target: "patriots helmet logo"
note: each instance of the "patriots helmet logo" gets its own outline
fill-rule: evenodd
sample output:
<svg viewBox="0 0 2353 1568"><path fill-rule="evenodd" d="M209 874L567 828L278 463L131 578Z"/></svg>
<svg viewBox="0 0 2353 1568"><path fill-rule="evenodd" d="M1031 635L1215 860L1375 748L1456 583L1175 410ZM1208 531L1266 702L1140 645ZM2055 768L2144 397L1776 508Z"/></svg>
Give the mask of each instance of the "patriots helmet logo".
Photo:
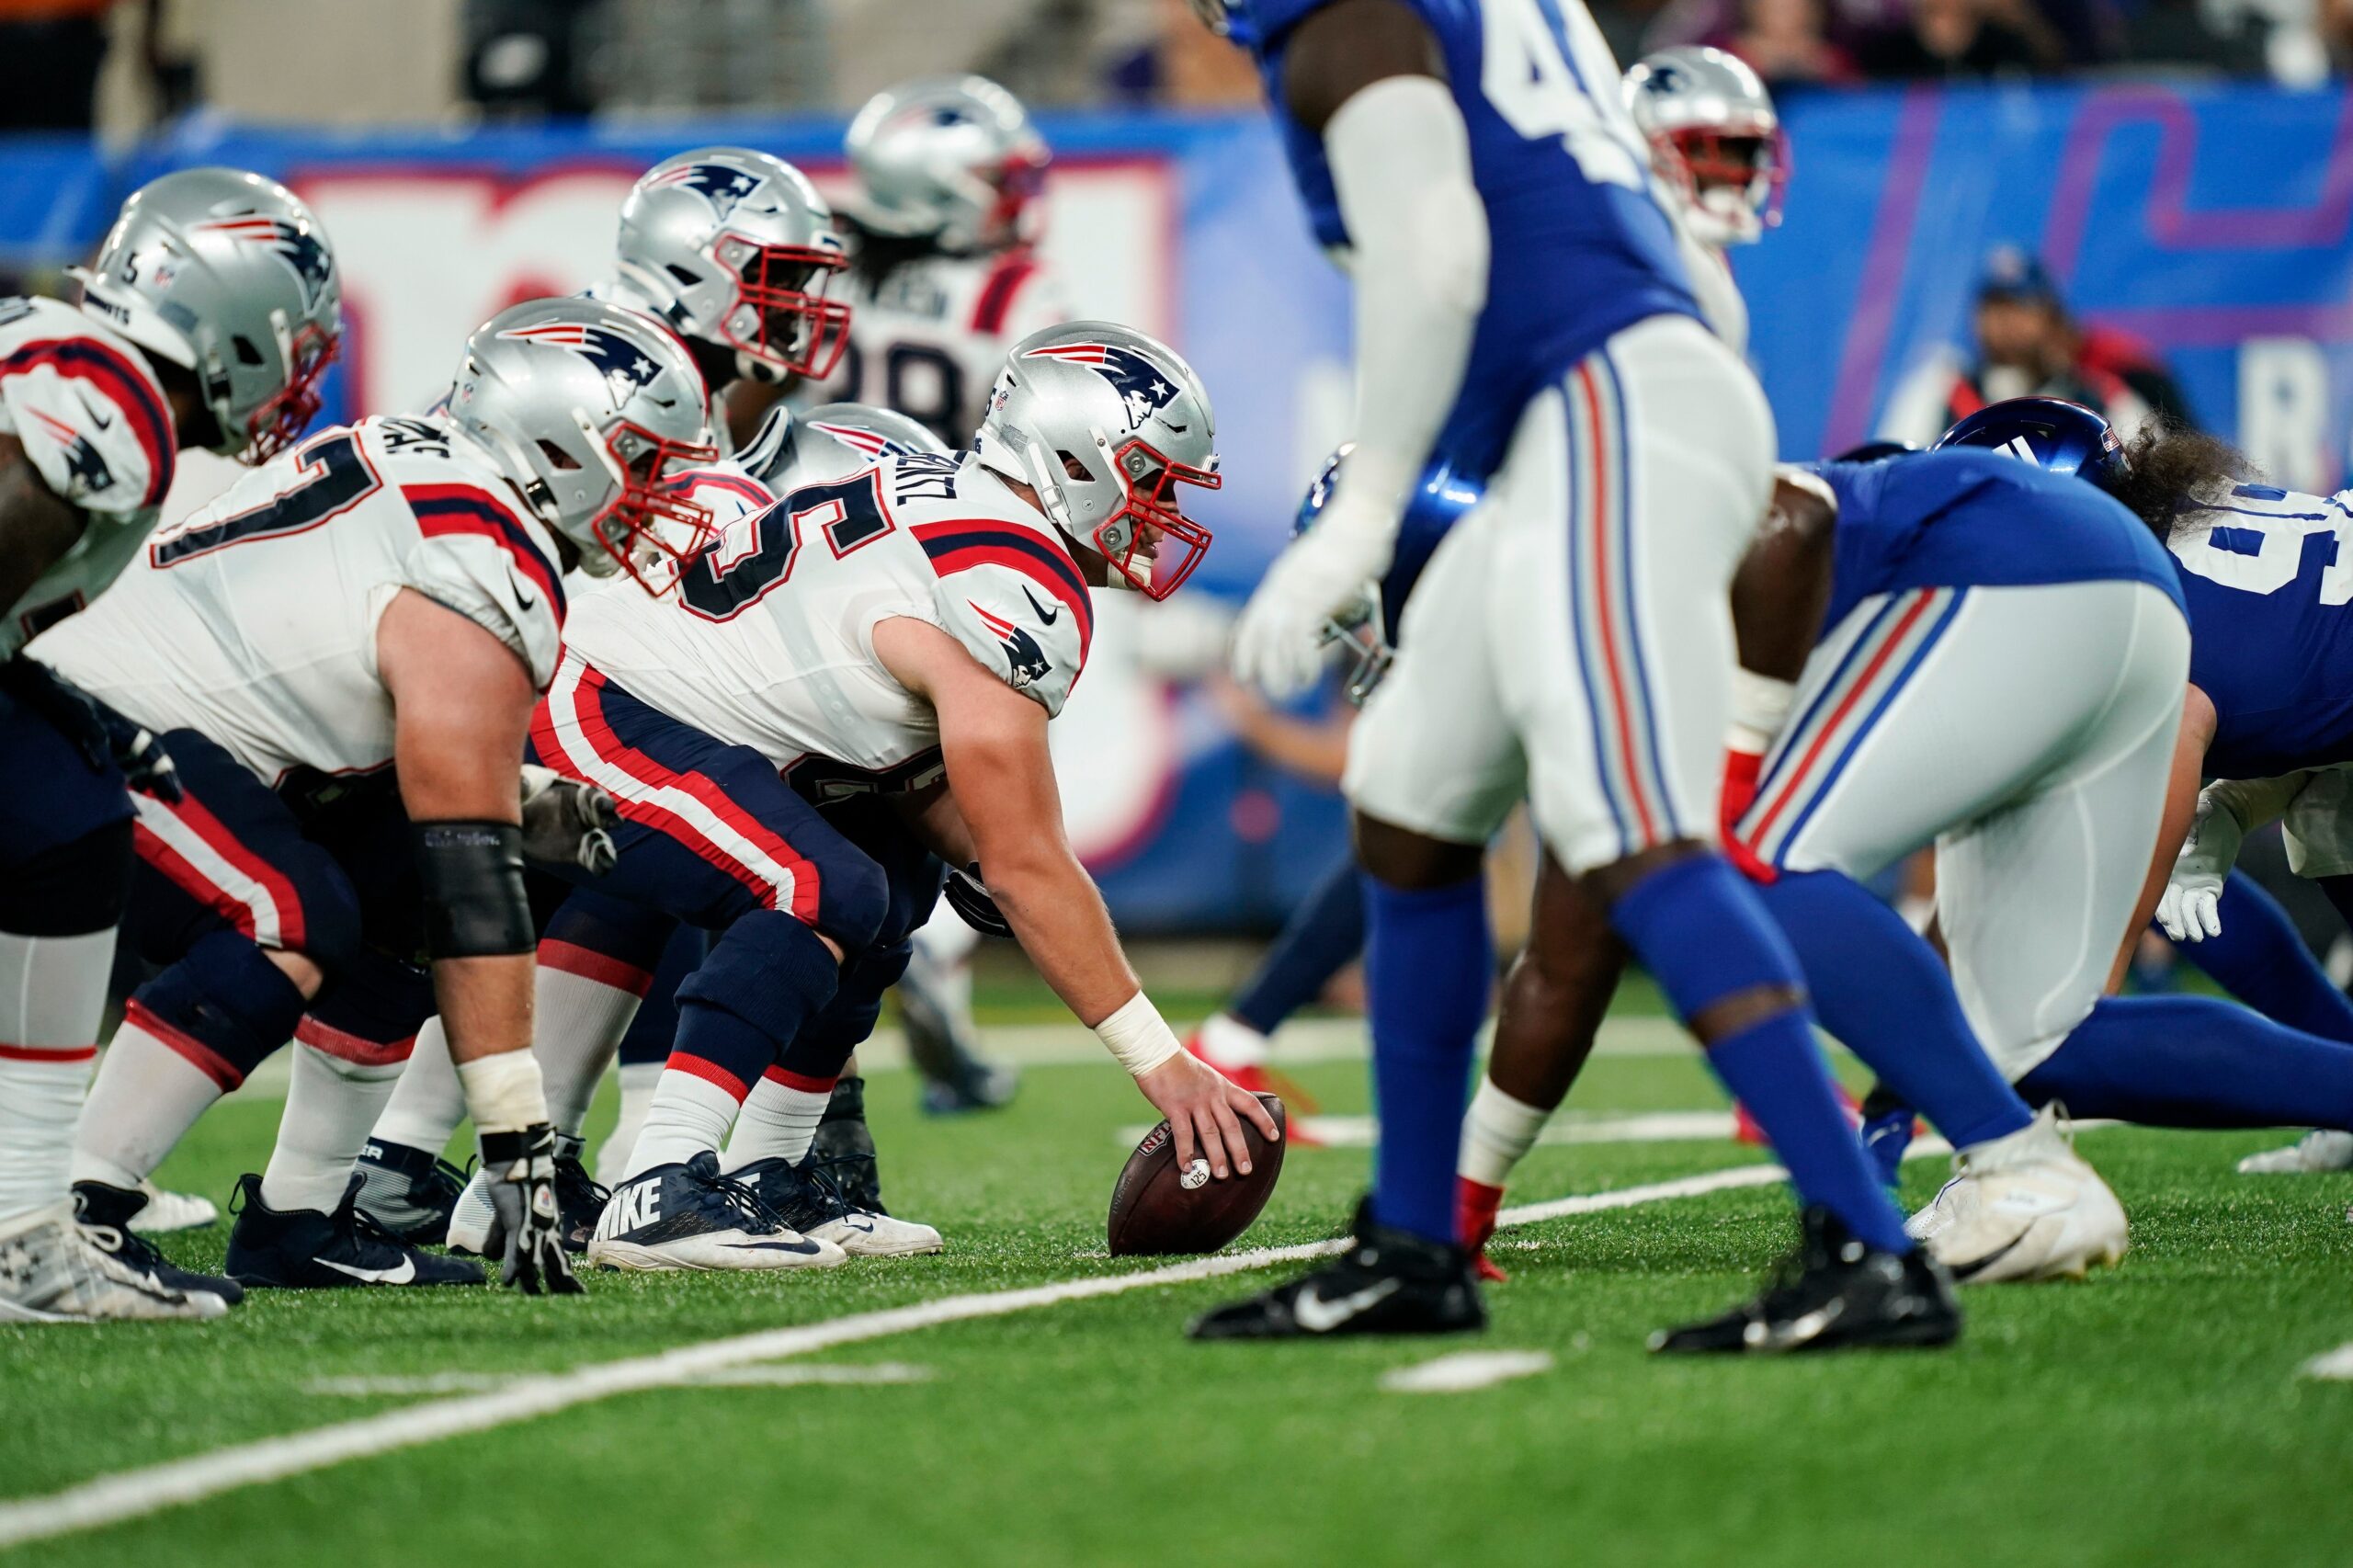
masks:
<svg viewBox="0 0 2353 1568"><path fill-rule="evenodd" d="M325 248L317 236L282 219L256 214L219 220L198 226L201 229L271 248L292 269L300 282L306 312L314 309L332 278L332 263Z"/></svg>
<svg viewBox="0 0 2353 1568"><path fill-rule="evenodd" d="M1684 67L1671 61L1660 61L1651 64L1641 84L1643 91L1655 97L1666 97L1682 91L1690 86L1689 74Z"/></svg>
<svg viewBox="0 0 2353 1568"><path fill-rule="evenodd" d="M1015 690L1024 689L1044 678L1052 668L1038 641L1025 629L967 600L976 616L998 639L1008 662L1008 682Z"/></svg>
<svg viewBox="0 0 2353 1568"><path fill-rule="evenodd" d="M1024 357L1050 358L1091 368L1111 383L1123 399L1131 431L1168 406L1183 389L1180 383L1142 355L1115 344L1052 344L1028 350Z"/></svg>
<svg viewBox="0 0 2353 1568"><path fill-rule="evenodd" d="M654 187L678 186L700 193L710 204L722 222L761 185L762 177L753 173L714 163L697 163L668 172L649 182Z"/></svg>
<svg viewBox="0 0 2353 1568"><path fill-rule="evenodd" d="M616 405L625 403L636 390L651 387L662 368L623 335L596 324L553 322L506 330L498 335L503 338L538 343L569 349L588 361L605 377Z"/></svg>

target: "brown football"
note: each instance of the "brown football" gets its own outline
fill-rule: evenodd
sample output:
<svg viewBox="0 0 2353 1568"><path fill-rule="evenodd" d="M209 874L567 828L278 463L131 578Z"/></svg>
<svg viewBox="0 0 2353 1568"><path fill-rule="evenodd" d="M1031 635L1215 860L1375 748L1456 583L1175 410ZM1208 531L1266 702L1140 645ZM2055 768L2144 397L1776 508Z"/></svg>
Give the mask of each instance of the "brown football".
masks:
<svg viewBox="0 0 2353 1568"><path fill-rule="evenodd" d="M1253 1167L1249 1175L1233 1174L1221 1181L1211 1177L1207 1162L1197 1156L1193 1173L1179 1171L1170 1123L1163 1119L1139 1144L1124 1166L1113 1191L1107 1229L1108 1249L1112 1256L1152 1256L1207 1254L1223 1247L1245 1231L1262 1210L1279 1176L1288 1141L1285 1109L1277 1096L1258 1096L1286 1136L1271 1143L1245 1119L1242 1124Z"/></svg>

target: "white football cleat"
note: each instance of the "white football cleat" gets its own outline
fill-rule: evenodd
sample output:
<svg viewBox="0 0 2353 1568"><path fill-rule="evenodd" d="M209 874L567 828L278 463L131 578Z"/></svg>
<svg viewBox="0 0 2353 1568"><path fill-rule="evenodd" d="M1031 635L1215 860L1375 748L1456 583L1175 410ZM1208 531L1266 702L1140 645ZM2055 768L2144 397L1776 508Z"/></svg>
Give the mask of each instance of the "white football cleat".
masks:
<svg viewBox="0 0 2353 1568"><path fill-rule="evenodd" d="M846 1262L848 1255L834 1242L806 1236L786 1225L745 1185L718 1175L716 1153L706 1150L687 1163L660 1165L614 1189L600 1216L585 1255L591 1265L632 1271L685 1270L740 1271L835 1267Z"/></svg>
<svg viewBox="0 0 2353 1568"><path fill-rule="evenodd" d="M217 1204L203 1197L158 1188L152 1181L141 1182L139 1189L146 1195L149 1202L131 1219L130 1229L140 1234L157 1234L216 1225L220 1216Z"/></svg>
<svg viewBox="0 0 2353 1568"><path fill-rule="evenodd" d="M2292 1145L2247 1156L2237 1163L2236 1169L2239 1174L2311 1174L2353 1170L2353 1133L2339 1131L2314 1130Z"/></svg>
<svg viewBox="0 0 2353 1568"><path fill-rule="evenodd" d="M1912 1217L1905 1229L1961 1282L1992 1282L2084 1278L2092 1268L2119 1263L2129 1246L2129 1228L2122 1207L2097 1173L2074 1151L2054 1107L2046 1107L2026 1130L1966 1149L1954 1158L1954 1174L1932 1202Z"/></svg>
<svg viewBox="0 0 2353 1568"><path fill-rule="evenodd" d="M832 1242L851 1256L891 1257L941 1253L944 1240L935 1228L849 1202L814 1158L806 1156L799 1167L774 1156L753 1162L731 1173L733 1178L750 1187L779 1218L805 1235Z"/></svg>
<svg viewBox="0 0 2353 1568"><path fill-rule="evenodd" d="M495 1217L486 1172L478 1168L472 1174L455 1203L448 1224L445 1245L454 1253L477 1256L487 1256L489 1233Z"/></svg>
<svg viewBox="0 0 2353 1568"><path fill-rule="evenodd" d="M210 1320L226 1315L230 1304L220 1296L205 1292L185 1293L151 1281L91 1244L74 1221L70 1205L63 1203L12 1221L0 1237L0 1323L32 1324L114 1321Z"/></svg>

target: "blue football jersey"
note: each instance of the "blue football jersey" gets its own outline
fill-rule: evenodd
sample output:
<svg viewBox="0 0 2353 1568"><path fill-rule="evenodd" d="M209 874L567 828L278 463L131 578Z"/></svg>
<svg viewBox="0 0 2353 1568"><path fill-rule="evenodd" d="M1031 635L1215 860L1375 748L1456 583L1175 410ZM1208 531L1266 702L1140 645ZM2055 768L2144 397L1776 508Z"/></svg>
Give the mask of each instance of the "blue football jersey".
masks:
<svg viewBox="0 0 2353 1568"><path fill-rule="evenodd" d="M1833 628L1864 597L1929 586L2012 586L2120 579L2149 583L2183 603L2173 564L2148 528L2121 504L2075 475L2057 474L1991 449L1955 448L1865 463L1825 462L1808 466L1828 483L1837 498L1833 593L1823 630Z"/></svg>
<svg viewBox="0 0 2353 1568"><path fill-rule="evenodd" d="M2329 499L2256 483L2238 486L2222 505L2188 513L2178 519L2167 545L2178 566L2193 633L2190 678L2215 704L2219 725L2205 765L2209 775L2231 778L2268 777L2306 767L2353 760L2353 491Z"/></svg>
<svg viewBox="0 0 2353 1568"><path fill-rule="evenodd" d="M1461 393L1433 455L1467 482L1479 483L1494 472L1527 403L1615 333L1648 317L1677 313L1699 317L1669 220L1654 194L1643 141L1624 107L1616 62L1581 0L1407 0L1437 38L1468 133L1473 173L1492 232L1488 291ZM1319 241L1340 247L1348 244L1321 141L1288 115L1281 85L1289 40L1299 22L1332 0L1251 0L1256 51L1292 171Z"/></svg>

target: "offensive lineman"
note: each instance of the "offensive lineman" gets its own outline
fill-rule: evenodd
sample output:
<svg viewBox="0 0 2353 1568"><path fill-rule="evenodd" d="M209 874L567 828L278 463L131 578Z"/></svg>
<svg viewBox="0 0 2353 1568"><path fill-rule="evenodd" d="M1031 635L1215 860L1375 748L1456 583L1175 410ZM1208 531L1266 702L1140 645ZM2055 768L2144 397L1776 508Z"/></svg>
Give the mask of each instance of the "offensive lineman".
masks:
<svg viewBox="0 0 2353 1568"><path fill-rule="evenodd" d="M1387 567L1403 505L1432 461L1443 459L1489 496L1440 546L1408 612L1402 656L1354 733L1347 779L1365 876L1368 986L1383 1135L1356 1248L1333 1266L1199 1322L1202 1337L1467 1330L1484 1322L1466 1253L1454 1242L1453 1171L1473 1037L1484 1015L1493 963L1479 875L1482 846L1523 794L1562 869L1581 876L1705 1047L1711 1066L1768 1130L1805 1206L1802 1278L1676 1344L1678 1349L1949 1341L1960 1324L1943 1271L1917 1251L1848 1132L1814 1046L1795 960L1735 871L1711 847L1712 791L1733 662L1725 586L1769 494L1771 414L1738 358L1704 327L1606 45L1582 6L1497 0L1194 0L1211 23L1254 49L1319 238L1353 254L1359 381L1356 446L1325 519L1279 560L1237 628L1236 674L1279 695L1313 683L1325 619Z"/></svg>
<svg viewBox="0 0 2353 1568"><path fill-rule="evenodd" d="M138 798L142 872L131 923L159 973L133 994L85 1116L74 1155L74 1179L96 1189L134 1187L210 1103L289 1038L314 999L329 998L359 951L361 907L352 871L307 836L290 787L306 778L389 777L404 808L437 999L507 1235L501 1277L527 1290L577 1290L555 1236L551 1134L531 1045L531 917L523 894L517 774L533 698L553 673L565 608L564 568L632 575L654 522L699 523L664 486L672 468L710 459L703 383L676 340L639 315L592 301L538 301L505 311L469 338L446 416L367 419L318 435L154 541L105 608L41 639L38 654L165 738L188 799ZM355 1216L353 1162L381 1100L346 1086L398 1070L371 1042L328 1035L298 1043L285 1119L267 1173L245 1177L227 1269L242 1284L298 1287L461 1283L480 1271L398 1245Z"/></svg>
<svg viewBox="0 0 2353 1568"><path fill-rule="evenodd" d="M125 780L174 798L173 763L144 729L97 705L22 652L26 641L98 599L152 531L180 449L201 446L253 464L266 460L302 429L317 408L314 386L340 342L339 287L327 241L306 206L278 184L244 171L201 167L165 176L132 194L86 273L80 309L41 298L0 301L0 760L16 782L0 809L0 1005L17 1024L0 1042L0 1322L215 1317L227 1309L223 1292L180 1290L145 1267L127 1225L146 1200L141 1193L78 1230L67 1210L69 1151L89 1074L132 862L132 809Z"/></svg>

